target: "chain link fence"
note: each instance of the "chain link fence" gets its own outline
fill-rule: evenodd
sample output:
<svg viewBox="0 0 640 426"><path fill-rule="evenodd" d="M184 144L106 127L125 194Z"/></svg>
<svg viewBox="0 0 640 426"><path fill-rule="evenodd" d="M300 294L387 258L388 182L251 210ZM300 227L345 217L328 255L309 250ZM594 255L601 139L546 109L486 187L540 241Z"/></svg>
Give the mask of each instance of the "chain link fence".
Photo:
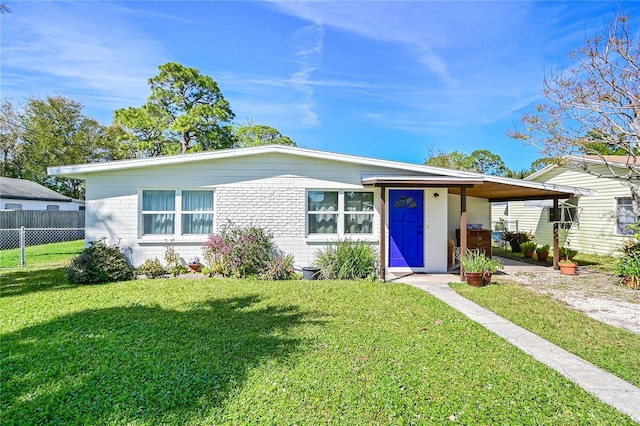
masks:
<svg viewBox="0 0 640 426"><path fill-rule="evenodd" d="M0 269L21 268L54 261L61 256L75 253L82 248L85 232L84 228L28 228L23 227L11 229L0 229Z"/></svg>

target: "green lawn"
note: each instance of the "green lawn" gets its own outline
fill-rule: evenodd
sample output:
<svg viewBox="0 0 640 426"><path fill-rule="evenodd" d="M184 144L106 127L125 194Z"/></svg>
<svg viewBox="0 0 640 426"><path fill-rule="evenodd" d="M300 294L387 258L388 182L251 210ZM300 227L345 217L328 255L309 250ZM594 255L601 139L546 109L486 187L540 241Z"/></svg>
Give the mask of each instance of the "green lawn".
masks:
<svg viewBox="0 0 640 426"><path fill-rule="evenodd" d="M0 299L1 375L0 424L333 424L356 425L387 424L589 424L634 424L631 420L428 294L406 285L359 282L302 281L273 283L247 280L185 279L146 280L91 286L73 286L65 283L61 269L5 272L0 276L4 290Z"/></svg>
<svg viewBox="0 0 640 426"><path fill-rule="evenodd" d="M580 312L573 310L550 296L537 293L518 284L493 284L489 286L478 288L471 287L465 284L456 283L452 285L458 293L509 320L562 347L572 353L640 387L640 336L629 331L611 326L591 318Z"/></svg>
<svg viewBox="0 0 640 426"><path fill-rule="evenodd" d="M25 247L25 265L28 267L49 267L66 265L72 256L79 254L84 249L84 240L73 241L31 246ZM14 249L0 250L0 268L20 268L20 248Z"/></svg>

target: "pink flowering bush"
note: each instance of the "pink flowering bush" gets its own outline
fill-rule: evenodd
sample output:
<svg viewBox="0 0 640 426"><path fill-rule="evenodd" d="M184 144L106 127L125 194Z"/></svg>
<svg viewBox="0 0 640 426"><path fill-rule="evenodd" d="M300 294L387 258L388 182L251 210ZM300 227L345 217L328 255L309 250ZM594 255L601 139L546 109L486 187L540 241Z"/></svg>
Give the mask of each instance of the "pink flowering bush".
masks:
<svg viewBox="0 0 640 426"><path fill-rule="evenodd" d="M219 233L210 235L203 248L203 260L212 273L236 277L258 276L279 265L277 250L271 233L259 227L252 226L243 228L234 226L230 221L224 225ZM292 266L292 258L287 264ZM266 275L273 276L273 271ZM282 276L279 272L276 276Z"/></svg>

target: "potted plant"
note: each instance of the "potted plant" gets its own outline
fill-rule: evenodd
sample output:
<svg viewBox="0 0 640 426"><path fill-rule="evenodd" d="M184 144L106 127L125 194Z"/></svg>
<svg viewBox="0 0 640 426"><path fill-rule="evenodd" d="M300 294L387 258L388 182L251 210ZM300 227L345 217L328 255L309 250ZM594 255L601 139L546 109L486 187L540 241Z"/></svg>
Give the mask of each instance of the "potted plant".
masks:
<svg viewBox="0 0 640 426"><path fill-rule="evenodd" d="M550 245L549 244L545 244L545 245L538 246L536 249L536 255L539 261L544 262L546 262L548 259L550 249Z"/></svg>
<svg viewBox="0 0 640 426"><path fill-rule="evenodd" d="M567 247L563 247L559 249L560 258L559 265L561 273L567 275L575 275L577 270L577 263L573 259L577 252L576 250L573 250Z"/></svg>
<svg viewBox="0 0 640 426"><path fill-rule="evenodd" d="M490 283L492 274L503 268L503 264L500 260L487 258L485 254L477 250L469 250L469 248L465 254L459 256L459 261L464 271L467 282L470 285L478 287Z"/></svg>
<svg viewBox="0 0 640 426"><path fill-rule="evenodd" d="M506 231L503 236L503 240L510 244L513 253L517 253L521 252L521 244L532 240L533 236L527 232L523 232L515 231L517 232Z"/></svg>
<svg viewBox="0 0 640 426"><path fill-rule="evenodd" d="M521 248L523 252L524 257L527 258L532 258L537 246L534 242L528 241L521 244Z"/></svg>

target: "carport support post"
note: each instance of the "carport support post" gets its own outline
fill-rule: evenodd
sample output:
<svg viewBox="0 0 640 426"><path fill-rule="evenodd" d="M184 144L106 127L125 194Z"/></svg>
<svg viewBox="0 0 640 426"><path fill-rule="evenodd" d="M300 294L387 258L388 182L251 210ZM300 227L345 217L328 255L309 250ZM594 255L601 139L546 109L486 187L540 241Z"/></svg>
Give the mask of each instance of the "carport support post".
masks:
<svg viewBox="0 0 640 426"><path fill-rule="evenodd" d="M559 203L558 198L554 198L553 203L552 210L553 208L552 216L554 220L553 225L553 269L558 270L559 268L559 241L558 222L557 222L559 210Z"/></svg>
<svg viewBox="0 0 640 426"><path fill-rule="evenodd" d="M466 193L466 188L462 186L460 194L461 197L460 202L460 256L465 256L467 249L467 216ZM465 280L464 270L461 261L460 263L460 282Z"/></svg>
<svg viewBox="0 0 640 426"><path fill-rule="evenodd" d="M380 241L379 248L380 246L379 255L379 273L382 280L384 283L386 280L385 273L386 273L385 269L386 241L385 235L386 221L386 187L381 185L380 206Z"/></svg>

